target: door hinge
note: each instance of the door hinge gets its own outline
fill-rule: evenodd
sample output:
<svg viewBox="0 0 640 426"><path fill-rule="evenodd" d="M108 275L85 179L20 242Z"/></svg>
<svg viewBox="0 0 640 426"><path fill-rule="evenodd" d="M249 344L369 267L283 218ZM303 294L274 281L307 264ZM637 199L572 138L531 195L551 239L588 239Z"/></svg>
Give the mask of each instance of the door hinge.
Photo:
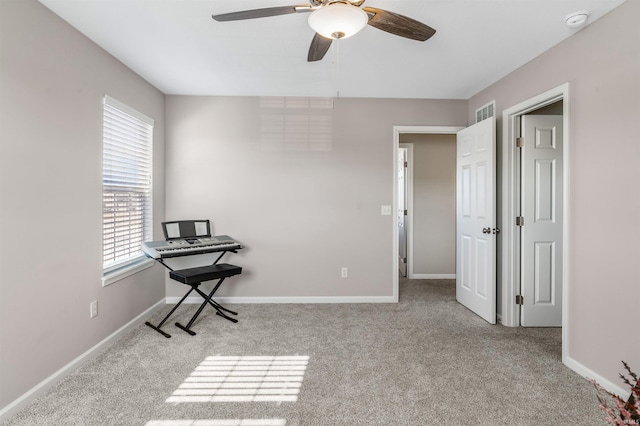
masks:
<svg viewBox="0 0 640 426"><path fill-rule="evenodd" d="M517 216L516 219L516 226L524 226L524 217L522 216Z"/></svg>
<svg viewBox="0 0 640 426"><path fill-rule="evenodd" d="M404 167L407 168L408 167L408 163L406 160L404 163Z"/></svg>
<svg viewBox="0 0 640 426"><path fill-rule="evenodd" d="M523 305L524 303L524 299L522 295L516 295L515 299L515 303L518 305Z"/></svg>
<svg viewBox="0 0 640 426"><path fill-rule="evenodd" d="M516 140L516 147L520 148L524 147L524 137L517 137Z"/></svg>
<svg viewBox="0 0 640 426"><path fill-rule="evenodd" d="M404 215L407 216L408 214L408 210L404 210Z"/></svg>

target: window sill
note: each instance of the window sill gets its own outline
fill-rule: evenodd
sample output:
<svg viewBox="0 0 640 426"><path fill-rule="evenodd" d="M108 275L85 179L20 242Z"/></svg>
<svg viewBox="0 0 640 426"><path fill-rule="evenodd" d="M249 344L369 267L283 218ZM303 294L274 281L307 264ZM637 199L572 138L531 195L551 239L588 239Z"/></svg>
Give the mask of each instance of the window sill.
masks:
<svg viewBox="0 0 640 426"><path fill-rule="evenodd" d="M102 281L102 285L103 287L107 286L132 275L153 266L154 260L146 258L142 258L115 270L103 274Z"/></svg>

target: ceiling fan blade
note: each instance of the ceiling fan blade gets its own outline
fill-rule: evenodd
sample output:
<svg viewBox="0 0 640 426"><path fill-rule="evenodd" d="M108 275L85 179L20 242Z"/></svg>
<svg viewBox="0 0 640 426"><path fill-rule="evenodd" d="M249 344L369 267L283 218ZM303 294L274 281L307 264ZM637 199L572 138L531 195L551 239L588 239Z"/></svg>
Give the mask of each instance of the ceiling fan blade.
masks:
<svg viewBox="0 0 640 426"><path fill-rule="evenodd" d="M311 43L308 54L307 62L312 62L321 60L325 55L331 45L333 40L324 37L316 33Z"/></svg>
<svg viewBox="0 0 640 426"><path fill-rule="evenodd" d="M256 9L234 12L216 15L212 15L213 19L220 22L241 20L267 17L283 15L304 12L310 12L313 10L310 5L296 5L290 6L275 7Z"/></svg>
<svg viewBox="0 0 640 426"><path fill-rule="evenodd" d="M368 7L362 8L370 17L368 25L395 35L419 41L425 41L432 37L436 31L432 28L420 22L396 13L380 9Z"/></svg>

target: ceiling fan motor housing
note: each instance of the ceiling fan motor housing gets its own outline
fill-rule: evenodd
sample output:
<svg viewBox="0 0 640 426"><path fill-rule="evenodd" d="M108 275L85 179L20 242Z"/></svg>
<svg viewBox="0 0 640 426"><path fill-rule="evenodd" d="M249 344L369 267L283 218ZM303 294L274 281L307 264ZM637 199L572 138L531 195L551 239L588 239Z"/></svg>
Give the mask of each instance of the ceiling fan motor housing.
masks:
<svg viewBox="0 0 640 426"><path fill-rule="evenodd" d="M343 3L358 7L363 4L365 0L309 0L311 6L316 7L318 7L328 5L332 3Z"/></svg>

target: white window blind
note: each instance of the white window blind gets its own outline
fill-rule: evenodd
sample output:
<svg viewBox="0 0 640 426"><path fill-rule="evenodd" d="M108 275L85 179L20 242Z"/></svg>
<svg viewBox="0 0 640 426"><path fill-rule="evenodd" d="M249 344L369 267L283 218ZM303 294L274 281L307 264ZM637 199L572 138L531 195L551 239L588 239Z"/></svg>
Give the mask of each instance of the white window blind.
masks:
<svg viewBox="0 0 640 426"><path fill-rule="evenodd" d="M143 258L141 249L143 241L152 240L152 158L153 120L112 98L105 96L104 101L103 154L103 269L105 274L127 267Z"/></svg>

